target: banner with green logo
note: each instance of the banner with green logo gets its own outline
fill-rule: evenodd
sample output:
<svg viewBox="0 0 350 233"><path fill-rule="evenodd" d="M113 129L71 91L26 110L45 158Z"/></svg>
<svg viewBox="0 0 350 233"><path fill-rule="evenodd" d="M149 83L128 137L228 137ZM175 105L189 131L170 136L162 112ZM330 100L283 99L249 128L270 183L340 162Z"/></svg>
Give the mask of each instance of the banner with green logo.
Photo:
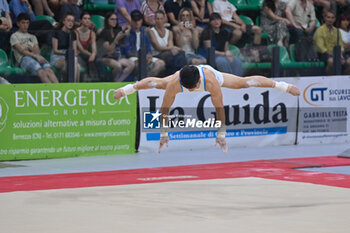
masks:
<svg viewBox="0 0 350 233"><path fill-rule="evenodd" d="M136 93L120 100L113 100L113 93L115 89L125 85L127 83L63 83L61 84L31 84L9 85L0 85L0 161L9 160L52 158L92 155L135 153L136 114L137 109L136 98Z"/></svg>

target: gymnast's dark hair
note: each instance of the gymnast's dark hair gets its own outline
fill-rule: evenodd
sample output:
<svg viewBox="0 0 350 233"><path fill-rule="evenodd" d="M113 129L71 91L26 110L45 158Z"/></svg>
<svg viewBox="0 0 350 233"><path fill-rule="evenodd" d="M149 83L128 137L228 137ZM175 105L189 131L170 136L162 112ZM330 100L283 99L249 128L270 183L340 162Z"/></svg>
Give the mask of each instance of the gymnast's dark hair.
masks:
<svg viewBox="0 0 350 233"><path fill-rule="evenodd" d="M200 76L198 69L197 70L196 66L191 65L187 65L183 67L180 72L180 84L186 88L189 89L195 88L199 80Z"/></svg>

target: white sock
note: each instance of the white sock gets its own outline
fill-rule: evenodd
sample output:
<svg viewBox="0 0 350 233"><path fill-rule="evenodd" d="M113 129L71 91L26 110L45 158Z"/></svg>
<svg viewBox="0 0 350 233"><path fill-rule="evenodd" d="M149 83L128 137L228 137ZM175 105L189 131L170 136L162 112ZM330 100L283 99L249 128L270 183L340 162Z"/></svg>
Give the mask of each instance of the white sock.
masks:
<svg viewBox="0 0 350 233"><path fill-rule="evenodd" d="M129 84L121 88L125 94L125 95L129 95L132 94L137 91L133 86L133 84Z"/></svg>
<svg viewBox="0 0 350 233"><path fill-rule="evenodd" d="M282 81L280 82L276 81L275 83L275 87L274 88L282 92L287 92L289 85L288 83Z"/></svg>

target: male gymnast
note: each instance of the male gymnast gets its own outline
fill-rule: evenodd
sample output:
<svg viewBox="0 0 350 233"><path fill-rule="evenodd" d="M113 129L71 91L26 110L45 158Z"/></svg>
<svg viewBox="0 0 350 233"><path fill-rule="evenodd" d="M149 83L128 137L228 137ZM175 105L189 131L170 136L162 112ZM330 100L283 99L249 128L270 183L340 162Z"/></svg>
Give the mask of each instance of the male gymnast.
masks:
<svg viewBox="0 0 350 233"><path fill-rule="evenodd" d="M169 110L173 103L176 95L181 92L197 92L208 91L211 95L211 101L216 110L216 120L221 122L221 126L218 130L216 141L216 146L218 143L223 152L227 153L228 149L225 138L226 134L225 123L225 117L221 87L233 89L237 89L253 87L273 88L296 96L300 96L300 90L295 85L269 79L263 76L255 75L256 76L241 77L227 73L220 72L208 65L200 65L196 66L192 65L186 65L180 70L171 75L164 78L149 77L133 84L129 84L114 91L114 98L119 99L134 92L139 90L155 88L165 90L161 110L161 122L167 124L167 117ZM169 139L167 129L168 128L162 127L161 132L160 143L158 152L160 153L162 148L165 144L168 146Z"/></svg>

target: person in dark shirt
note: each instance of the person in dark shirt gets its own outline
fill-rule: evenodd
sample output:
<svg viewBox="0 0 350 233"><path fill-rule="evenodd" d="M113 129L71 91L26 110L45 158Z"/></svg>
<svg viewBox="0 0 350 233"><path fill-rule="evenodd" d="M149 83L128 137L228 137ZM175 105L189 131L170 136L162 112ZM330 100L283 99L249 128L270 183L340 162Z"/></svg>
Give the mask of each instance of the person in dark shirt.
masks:
<svg viewBox="0 0 350 233"><path fill-rule="evenodd" d="M191 4L189 0L175 0L177 1L171 0L167 0L165 3L164 7L167 14L168 19L171 25L174 26L179 24L178 18L180 10L185 7L191 9ZM192 22L193 25L195 25L195 22Z"/></svg>
<svg viewBox="0 0 350 233"><path fill-rule="evenodd" d="M204 56L207 57L206 50L212 46L215 48L215 59L216 67L219 71L236 75L241 76L243 75L242 64L241 60L233 55L229 48L230 33L224 29L223 30L222 24L222 20L220 14L216 13L210 14L209 26L203 31L201 40L202 46L199 52Z"/></svg>
<svg viewBox="0 0 350 233"><path fill-rule="evenodd" d="M68 2L61 7L60 14L60 20L66 13L71 12L73 14L75 21L74 25L77 27L80 26L80 16L82 12L81 11L79 7L77 6L78 0L68 0Z"/></svg>
<svg viewBox="0 0 350 233"><path fill-rule="evenodd" d="M104 28L100 34L99 34L97 43L99 60L102 60L103 64L111 68L113 77L113 81L118 82L124 81L132 72L136 64L132 61L121 57L121 47L123 39L124 38L130 35L130 29L124 30L118 25L118 18L115 12L108 12L105 18Z"/></svg>
<svg viewBox="0 0 350 233"><path fill-rule="evenodd" d="M76 35L73 29L74 23L74 15L71 13L66 13L62 18L56 30L53 31L52 40L52 49L50 61L52 66L56 67L61 73L66 74L66 51L72 46L75 52L75 76L74 78L75 82L79 82L80 76L80 66L78 62L77 55L77 50Z"/></svg>

